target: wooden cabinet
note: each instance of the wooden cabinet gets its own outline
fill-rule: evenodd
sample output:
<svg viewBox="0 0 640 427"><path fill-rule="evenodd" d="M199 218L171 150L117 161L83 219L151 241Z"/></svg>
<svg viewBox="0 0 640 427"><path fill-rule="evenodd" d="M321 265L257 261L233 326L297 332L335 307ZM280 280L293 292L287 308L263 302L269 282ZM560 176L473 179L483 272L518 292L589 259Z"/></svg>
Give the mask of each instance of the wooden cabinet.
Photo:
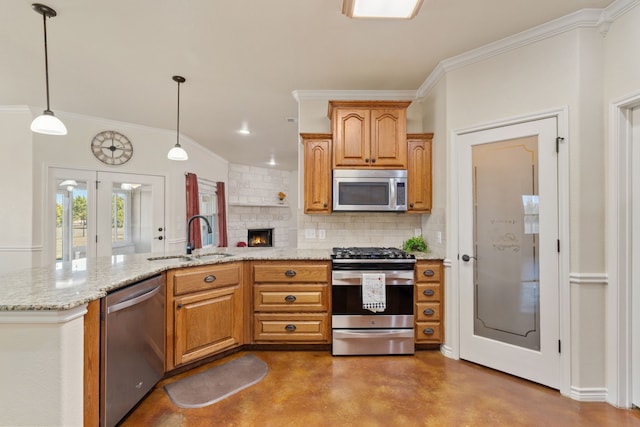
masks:
<svg viewBox="0 0 640 427"><path fill-rule="evenodd" d="M252 263L253 289L253 337L255 343L278 343L282 344L303 343L330 343L330 319L329 312L330 290L330 263L322 261L265 261Z"/></svg>
<svg viewBox="0 0 640 427"><path fill-rule="evenodd" d="M304 213L309 214L329 214L332 209L332 179L331 156L332 137L331 134L316 134L302 133L301 136L304 147Z"/></svg>
<svg viewBox="0 0 640 427"><path fill-rule="evenodd" d="M444 340L444 322L443 303L444 275L442 262L437 260L432 260L428 261L417 261L415 268L415 339L416 344L441 344Z"/></svg>
<svg viewBox="0 0 640 427"><path fill-rule="evenodd" d="M332 121L333 143L333 168L364 168L407 169L406 116L406 110L411 101L329 101L329 117Z"/></svg>
<svg viewBox="0 0 640 427"><path fill-rule="evenodd" d="M173 270L167 274L167 314L166 367L167 371L179 366L243 344L243 318L242 263L231 263Z"/></svg>
<svg viewBox="0 0 640 427"><path fill-rule="evenodd" d="M408 158L408 168L407 198L408 208L407 213L430 213L432 206L432 152L431 150L433 133L424 133L422 134L407 134Z"/></svg>

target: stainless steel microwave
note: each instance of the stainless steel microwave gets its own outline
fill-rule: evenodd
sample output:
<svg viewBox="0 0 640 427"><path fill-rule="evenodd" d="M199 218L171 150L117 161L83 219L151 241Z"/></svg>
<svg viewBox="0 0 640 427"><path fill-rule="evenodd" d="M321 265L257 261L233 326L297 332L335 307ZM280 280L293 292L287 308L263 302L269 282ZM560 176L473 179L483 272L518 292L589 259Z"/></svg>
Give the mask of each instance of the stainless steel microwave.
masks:
<svg viewBox="0 0 640 427"><path fill-rule="evenodd" d="M359 170L334 169L333 174L333 211L407 211L407 170Z"/></svg>

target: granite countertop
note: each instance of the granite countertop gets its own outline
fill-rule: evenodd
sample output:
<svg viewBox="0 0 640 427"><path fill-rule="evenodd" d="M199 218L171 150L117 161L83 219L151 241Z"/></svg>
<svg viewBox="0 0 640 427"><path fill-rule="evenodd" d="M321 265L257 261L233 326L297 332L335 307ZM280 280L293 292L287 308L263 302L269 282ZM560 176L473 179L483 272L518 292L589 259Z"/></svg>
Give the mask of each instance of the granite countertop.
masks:
<svg viewBox="0 0 640 427"><path fill-rule="evenodd" d="M108 292L144 279L171 269L250 260L330 260L331 249L261 248L216 248L216 250L201 253L199 258L176 254L163 255L147 254L117 255L92 259L83 259L60 263L45 267L38 267L20 270L0 275L0 311L60 311L67 310L104 297ZM442 259L434 254L416 254L416 259Z"/></svg>

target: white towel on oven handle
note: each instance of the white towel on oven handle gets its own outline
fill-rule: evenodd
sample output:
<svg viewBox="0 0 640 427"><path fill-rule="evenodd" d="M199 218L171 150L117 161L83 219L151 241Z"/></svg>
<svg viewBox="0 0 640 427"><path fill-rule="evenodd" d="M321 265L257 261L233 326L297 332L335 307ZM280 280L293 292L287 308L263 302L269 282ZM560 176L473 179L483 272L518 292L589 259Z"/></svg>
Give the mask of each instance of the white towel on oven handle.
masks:
<svg viewBox="0 0 640 427"><path fill-rule="evenodd" d="M374 312L382 312L386 310L385 278L385 274L381 273L362 273L362 303L363 308Z"/></svg>

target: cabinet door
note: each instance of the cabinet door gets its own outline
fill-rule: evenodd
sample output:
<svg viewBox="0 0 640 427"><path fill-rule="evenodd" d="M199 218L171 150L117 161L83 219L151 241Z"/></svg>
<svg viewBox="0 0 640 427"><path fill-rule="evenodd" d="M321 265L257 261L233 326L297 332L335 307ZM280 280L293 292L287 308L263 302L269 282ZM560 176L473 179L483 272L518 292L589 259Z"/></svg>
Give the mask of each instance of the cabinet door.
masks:
<svg viewBox="0 0 640 427"><path fill-rule="evenodd" d="M232 286L178 298L174 299L175 327L175 365L177 366L241 344L242 330L242 295L240 286Z"/></svg>
<svg viewBox="0 0 640 427"><path fill-rule="evenodd" d="M339 108L334 111L333 123L334 145L334 167L347 167L368 166L370 162L370 111L367 109L345 109Z"/></svg>
<svg viewBox="0 0 640 427"><path fill-rule="evenodd" d="M406 109L372 109L370 115L371 126L370 135L370 146L371 148L369 164L374 167L394 168L403 169L407 168L406 121Z"/></svg>
<svg viewBox="0 0 640 427"><path fill-rule="evenodd" d="M432 205L432 195L431 148L432 134L414 135L407 136L408 154L408 181L407 185L408 205L408 209L407 213L430 213Z"/></svg>
<svg viewBox="0 0 640 427"><path fill-rule="evenodd" d="M321 135L301 134L303 139L304 149L304 212L307 214L327 214L331 212L332 206L332 202L331 183L332 179L331 160L331 135Z"/></svg>

